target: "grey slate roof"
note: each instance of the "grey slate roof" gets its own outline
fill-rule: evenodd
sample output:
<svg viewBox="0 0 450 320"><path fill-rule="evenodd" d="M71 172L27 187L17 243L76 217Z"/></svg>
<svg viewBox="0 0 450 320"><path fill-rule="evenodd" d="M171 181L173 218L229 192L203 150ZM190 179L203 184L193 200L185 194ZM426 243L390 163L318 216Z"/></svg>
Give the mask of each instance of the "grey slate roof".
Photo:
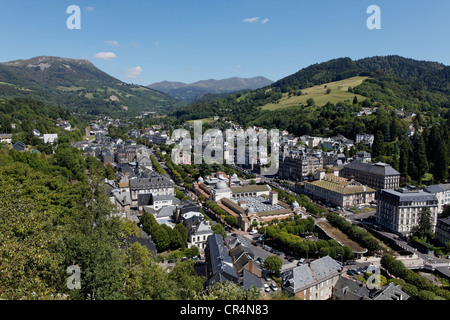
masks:
<svg viewBox="0 0 450 320"><path fill-rule="evenodd" d="M139 194L138 197L138 202L137 202L139 207L144 206L148 206L153 205L153 196L150 192L149 194Z"/></svg>
<svg viewBox="0 0 450 320"><path fill-rule="evenodd" d="M171 217L173 214L176 207L174 206L166 206L162 208L161 208L157 215L157 218L167 217Z"/></svg>
<svg viewBox="0 0 450 320"><path fill-rule="evenodd" d="M130 188L133 189L146 189L146 188L150 189L157 188L169 188L174 187L174 183L168 179L162 176L156 175L152 175L151 177L143 179L144 178L139 178L130 180Z"/></svg>
<svg viewBox="0 0 450 320"><path fill-rule="evenodd" d="M263 283L261 278L257 276L245 269L244 268L243 275L243 285L244 289L248 289L251 288L252 285L255 286L260 289L263 287Z"/></svg>
<svg viewBox="0 0 450 320"><path fill-rule="evenodd" d="M403 291L401 290L401 286L399 285L395 285L394 283L390 283L389 285L380 292L378 293L377 294L373 300L408 300L410 296Z"/></svg>
<svg viewBox="0 0 450 320"><path fill-rule="evenodd" d="M417 190L413 192L402 192L398 190L387 189L383 189L382 191L381 189L381 194L389 194L395 197L399 202L410 201L437 201L437 200L436 196L430 193L426 192L422 190Z"/></svg>
<svg viewBox="0 0 450 320"><path fill-rule="evenodd" d="M340 300L359 300L368 299L371 294L369 289L363 283L354 281L354 280L343 277L340 277L333 288L333 296Z"/></svg>
<svg viewBox="0 0 450 320"><path fill-rule="evenodd" d="M227 250L223 243L223 239L222 235L218 234L213 234L207 238L207 243L209 259L208 264L209 262L212 276L208 283L212 284L216 281L221 281L226 280L233 281L237 281L238 277L234 268L233 262L231 258L228 254Z"/></svg>
<svg viewBox="0 0 450 320"><path fill-rule="evenodd" d="M429 186L423 187L424 191L431 193L436 193L445 192L446 190L446 189L439 185L433 185Z"/></svg>
<svg viewBox="0 0 450 320"><path fill-rule="evenodd" d="M329 256L324 257L313 261L309 264L305 264L301 266L297 267L293 269L288 277L288 281L287 290L295 293L299 291L309 287L316 283L319 283L339 273L341 269L340 264Z"/></svg>
<svg viewBox="0 0 450 320"><path fill-rule="evenodd" d="M401 174L389 165L382 163L375 163L371 164L354 161L352 161L343 168L347 168L360 171L362 171L377 175L386 176L399 175Z"/></svg>

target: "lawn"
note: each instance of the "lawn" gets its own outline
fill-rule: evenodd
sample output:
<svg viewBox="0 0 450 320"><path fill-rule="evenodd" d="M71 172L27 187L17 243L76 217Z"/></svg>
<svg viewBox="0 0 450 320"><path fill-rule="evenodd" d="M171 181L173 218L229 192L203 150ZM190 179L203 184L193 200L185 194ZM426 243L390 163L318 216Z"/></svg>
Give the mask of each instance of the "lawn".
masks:
<svg viewBox="0 0 450 320"><path fill-rule="evenodd" d="M311 98L315 101L315 106L323 106L329 102L334 104L346 100L353 101L355 95L359 101L364 101L366 97L349 92L348 91L348 87L355 87L361 84L365 80L370 77L353 77L346 79L300 90L304 93L300 96L293 96L289 97L288 93L283 94L282 99L277 103L273 103L262 106L262 110L273 110L306 104L306 101ZM326 93L328 89L332 89L329 94Z"/></svg>

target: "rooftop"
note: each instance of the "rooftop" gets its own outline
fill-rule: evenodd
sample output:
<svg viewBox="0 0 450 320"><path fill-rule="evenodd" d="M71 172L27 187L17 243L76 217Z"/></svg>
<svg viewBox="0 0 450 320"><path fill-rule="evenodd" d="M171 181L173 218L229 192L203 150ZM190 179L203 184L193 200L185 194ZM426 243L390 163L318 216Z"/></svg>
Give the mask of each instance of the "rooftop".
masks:
<svg viewBox="0 0 450 320"><path fill-rule="evenodd" d="M377 175L388 176L395 175L399 175L401 174L389 165L381 162L369 164L360 162L352 161L343 168L346 169L351 169L365 172Z"/></svg>
<svg viewBox="0 0 450 320"><path fill-rule="evenodd" d="M341 194L350 194L371 192L375 192L375 190L360 183L355 181L346 179L341 177L338 177L332 174L327 174L324 179L311 182L305 182L305 184L309 184Z"/></svg>

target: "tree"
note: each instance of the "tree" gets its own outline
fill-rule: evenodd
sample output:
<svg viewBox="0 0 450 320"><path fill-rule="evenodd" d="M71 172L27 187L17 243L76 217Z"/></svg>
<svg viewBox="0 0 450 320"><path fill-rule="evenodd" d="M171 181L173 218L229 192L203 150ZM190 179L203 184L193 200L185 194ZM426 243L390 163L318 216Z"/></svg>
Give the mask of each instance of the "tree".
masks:
<svg viewBox="0 0 450 320"><path fill-rule="evenodd" d="M353 105L354 105L358 104L358 100L356 95L353 100ZM351 91L350 90L350 86L349 88L349 92L353 92Z"/></svg>
<svg viewBox="0 0 450 320"><path fill-rule="evenodd" d="M400 174L404 177L408 175L408 168L410 149L410 142L408 137L404 137L402 141L400 146L399 163L399 170Z"/></svg>
<svg viewBox="0 0 450 320"><path fill-rule="evenodd" d="M278 276L280 272L282 265L282 261L280 257L273 255L268 257L267 257L264 262L264 268L268 270L273 274L277 275Z"/></svg>
<svg viewBox="0 0 450 320"><path fill-rule="evenodd" d="M382 132L381 131L377 131L376 136L375 134L374 142L372 146L372 156L375 157L381 156L385 154L385 147L384 136Z"/></svg>
<svg viewBox="0 0 450 320"><path fill-rule="evenodd" d="M238 225L238 221L237 217L231 215L227 215L225 218L225 220L230 226L237 227Z"/></svg>
<svg viewBox="0 0 450 320"><path fill-rule="evenodd" d="M433 224L433 220L431 212L429 208L427 207L423 207L420 212L419 215L419 220L417 225L413 227L412 231L413 235L418 237L421 238L425 237L430 238L432 235Z"/></svg>
<svg viewBox="0 0 450 320"><path fill-rule="evenodd" d="M423 136L419 134L417 134L414 141L413 146L413 159L416 170L411 173L412 178L420 182L422 178L429 168L428 162L426 154L426 149L424 141Z"/></svg>
<svg viewBox="0 0 450 320"><path fill-rule="evenodd" d="M306 101L308 106L314 106L315 104L315 102L313 98L310 98Z"/></svg>
<svg viewBox="0 0 450 320"><path fill-rule="evenodd" d="M240 301L245 300L257 300L260 294L259 290L256 286L252 286L248 289L245 289L237 284L233 282L229 281L221 281L214 284L214 286L209 288L208 292L204 292L196 296L194 299L199 300L236 300Z"/></svg>
<svg viewBox="0 0 450 320"><path fill-rule="evenodd" d="M224 228L220 223L215 223L217 224L214 224L211 228L215 235L216 234L221 234L224 239L226 236L226 232Z"/></svg>

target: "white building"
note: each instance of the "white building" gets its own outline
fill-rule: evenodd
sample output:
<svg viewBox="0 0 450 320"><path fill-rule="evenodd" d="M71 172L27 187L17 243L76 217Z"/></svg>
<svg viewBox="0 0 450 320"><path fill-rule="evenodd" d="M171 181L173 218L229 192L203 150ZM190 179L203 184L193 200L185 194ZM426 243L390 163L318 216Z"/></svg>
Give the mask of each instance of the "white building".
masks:
<svg viewBox="0 0 450 320"><path fill-rule="evenodd" d="M58 138L58 134L45 134L43 135L44 143L50 143L52 144L56 142Z"/></svg>
<svg viewBox="0 0 450 320"><path fill-rule="evenodd" d="M388 189L381 190L378 195L377 204L376 220L378 225L398 234L405 235L410 235L414 226L418 224L422 208L427 207L430 209L433 222L433 233L437 222L438 208L438 200L436 196L423 190L413 189L399 188L394 190Z"/></svg>
<svg viewBox="0 0 450 320"><path fill-rule="evenodd" d="M4 143L11 144L12 142L12 134L0 134L0 143Z"/></svg>

